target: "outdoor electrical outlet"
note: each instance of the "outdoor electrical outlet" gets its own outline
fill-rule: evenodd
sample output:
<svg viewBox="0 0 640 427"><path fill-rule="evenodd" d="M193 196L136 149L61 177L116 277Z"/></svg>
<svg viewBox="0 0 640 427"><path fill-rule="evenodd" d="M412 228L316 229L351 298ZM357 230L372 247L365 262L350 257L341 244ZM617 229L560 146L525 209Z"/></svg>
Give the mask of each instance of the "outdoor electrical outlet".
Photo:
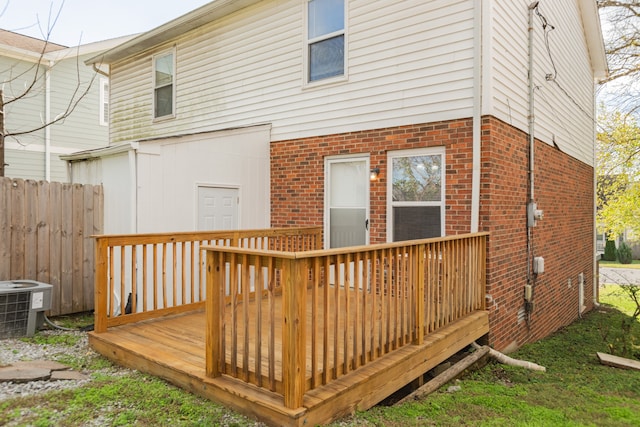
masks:
<svg viewBox="0 0 640 427"><path fill-rule="evenodd" d="M568 280L568 288L571 288L572 286L572 281L570 277Z"/></svg>

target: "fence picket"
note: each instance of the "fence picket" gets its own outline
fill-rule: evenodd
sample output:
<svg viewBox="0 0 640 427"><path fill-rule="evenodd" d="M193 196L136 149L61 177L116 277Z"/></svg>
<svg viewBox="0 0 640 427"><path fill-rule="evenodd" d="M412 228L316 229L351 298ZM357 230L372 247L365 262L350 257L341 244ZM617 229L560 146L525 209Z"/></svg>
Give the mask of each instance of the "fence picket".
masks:
<svg viewBox="0 0 640 427"><path fill-rule="evenodd" d="M53 285L51 309L48 314L53 316L94 309L94 241L90 235L102 233L103 227L103 194L101 186L67 184L0 177L0 281L22 279L39 281Z"/></svg>

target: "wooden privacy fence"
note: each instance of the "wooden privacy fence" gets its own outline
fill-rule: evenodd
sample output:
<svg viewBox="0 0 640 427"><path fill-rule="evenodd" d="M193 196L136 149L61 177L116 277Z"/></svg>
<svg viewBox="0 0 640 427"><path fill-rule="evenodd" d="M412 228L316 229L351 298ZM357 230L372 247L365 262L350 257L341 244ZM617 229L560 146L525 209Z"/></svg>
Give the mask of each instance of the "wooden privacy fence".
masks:
<svg viewBox="0 0 640 427"><path fill-rule="evenodd" d="M486 232L442 238L317 251L279 251L225 247L207 247L206 353L207 375L213 377L227 375L283 395L286 408L302 407L305 392L320 387L407 345L422 344L425 336L485 307L486 261Z"/></svg>
<svg viewBox="0 0 640 427"><path fill-rule="evenodd" d="M0 280L11 280L22 279L35 280L53 285L51 316L91 310L94 306L94 240L90 237L103 231L103 191L101 186L86 185L4 178L0 179Z"/></svg>
<svg viewBox="0 0 640 427"><path fill-rule="evenodd" d="M95 317L95 333L105 332L110 327L204 308L205 292L205 258L201 250L204 245L216 245L278 251L306 251L322 248L322 227L317 227L254 230L212 231L148 234L96 236Z"/></svg>

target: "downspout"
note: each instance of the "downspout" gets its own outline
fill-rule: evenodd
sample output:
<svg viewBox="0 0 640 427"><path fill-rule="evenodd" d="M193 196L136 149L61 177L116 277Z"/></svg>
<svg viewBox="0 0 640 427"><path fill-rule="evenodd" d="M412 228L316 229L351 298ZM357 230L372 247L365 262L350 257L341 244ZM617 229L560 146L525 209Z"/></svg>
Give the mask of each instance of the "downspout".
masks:
<svg viewBox="0 0 640 427"><path fill-rule="evenodd" d="M529 112L528 117L529 147L529 169L528 173L529 185L529 199L527 205L527 280L524 293L525 305L525 311L527 314L527 324L529 324L530 316L533 310L534 286L533 255L533 246L532 229L535 225L534 212L536 208L534 200L534 148L535 142L534 92L535 87L533 78L534 60L534 30L533 26L534 12L538 5L539 1L534 1L528 7L528 104Z"/></svg>
<svg viewBox="0 0 640 427"><path fill-rule="evenodd" d="M45 175L44 179L47 181L51 181L51 126L47 125L51 120L51 69L54 65L54 61L49 61L45 71L45 99L44 136Z"/></svg>
<svg viewBox="0 0 640 427"><path fill-rule="evenodd" d="M529 5L528 34L528 90L529 114L528 118L529 132L529 181L530 185L529 194L529 200L532 204L534 200L534 146L535 142L534 133L534 91L535 87L533 77L534 59L533 42L534 44L533 17L534 9L537 8L539 2L535 1Z"/></svg>
<svg viewBox="0 0 640 427"><path fill-rule="evenodd" d="M474 43L473 100L472 135L472 178L471 201L471 216L470 233L478 232L479 228L480 202L481 134L481 120L482 72L482 2L476 1L474 5Z"/></svg>
<svg viewBox="0 0 640 427"><path fill-rule="evenodd" d="M592 281L593 283L592 298L594 307L597 308L600 306L597 295L598 295L599 277L599 270L597 250L597 169L596 171L597 163L597 144L593 143L593 192L594 196L593 205L593 223L594 227L593 240L593 256L594 260L593 267L593 277ZM593 117L597 117L597 109L594 102ZM594 143L597 138L597 132L594 126ZM596 91L596 83L594 83L594 94Z"/></svg>

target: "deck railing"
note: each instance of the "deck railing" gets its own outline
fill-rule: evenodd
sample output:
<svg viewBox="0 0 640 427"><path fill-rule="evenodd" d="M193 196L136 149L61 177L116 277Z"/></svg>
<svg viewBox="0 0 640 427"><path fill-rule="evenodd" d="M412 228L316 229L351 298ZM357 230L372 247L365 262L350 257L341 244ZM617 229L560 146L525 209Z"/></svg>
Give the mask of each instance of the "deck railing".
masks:
<svg viewBox="0 0 640 427"><path fill-rule="evenodd" d="M104 332L110 327L161 316L204 308L205 292L205 258L201 249L204 245L214 245L262 250L305 251L322 248L322 227L307 227L303 228L285 228L257 230L196 232L123 235L106 235L96 236L95 307L95 332Z"/></svg>
<svg viewBox="0 0 640 427"><path fill-rule="evenodd" d="M486 232L451 237L329 250L301 251L279 251L213 246L204 248L207 252L206 349L207 376L215 377L225 374L283 395L285 407L293 408L301 407L305 392L330 382L403 346L422 343L425 336L477 310L484 310L486 274Z"/></svg>

